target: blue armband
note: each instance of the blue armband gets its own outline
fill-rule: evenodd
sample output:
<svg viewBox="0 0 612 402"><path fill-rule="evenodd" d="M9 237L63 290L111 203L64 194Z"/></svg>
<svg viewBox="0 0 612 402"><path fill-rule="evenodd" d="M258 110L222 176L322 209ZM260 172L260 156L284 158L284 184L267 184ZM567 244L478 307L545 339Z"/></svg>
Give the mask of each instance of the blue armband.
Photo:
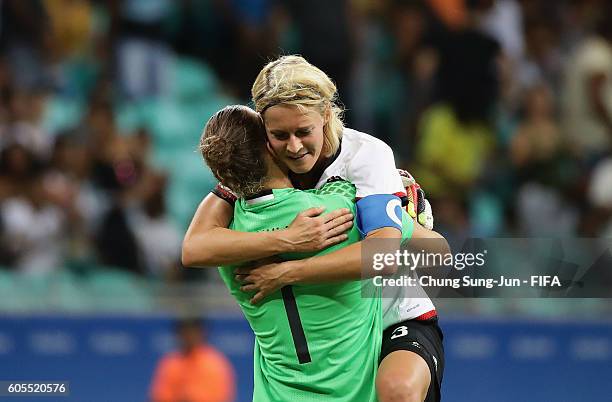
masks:
<svg viewBox="0 0 612 402"><path fill-rule="evenodd" d="M372 231L384 227L391 227L402 231L402 203L399 197L391 194L377 194L367 196L356 202L357 212L357 223L361 236L364 237Z"/></svg>

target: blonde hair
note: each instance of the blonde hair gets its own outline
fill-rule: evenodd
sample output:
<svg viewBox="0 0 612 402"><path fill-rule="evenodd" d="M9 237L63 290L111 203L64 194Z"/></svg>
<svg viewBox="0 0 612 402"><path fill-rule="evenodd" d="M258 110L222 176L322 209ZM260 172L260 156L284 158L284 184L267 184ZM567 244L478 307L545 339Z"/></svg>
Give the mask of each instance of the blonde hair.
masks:
<svg viewBox="0 0 612 402"><path fill-rule="evenodd" d="M308 62L301 56L292 55L283 56L276 60L267 64L259 73L252 87L252 100L256 111L263 115L268 108L281 104L286 105L294 105L300 108L313 109L320 113L323 117L327 117L326 122L323 128L324 138L322 153L323 157L329 157L335 154L339 147L344 127L342 119L343 110L337 101L337 88L330 78L322 71Z"/></svg>

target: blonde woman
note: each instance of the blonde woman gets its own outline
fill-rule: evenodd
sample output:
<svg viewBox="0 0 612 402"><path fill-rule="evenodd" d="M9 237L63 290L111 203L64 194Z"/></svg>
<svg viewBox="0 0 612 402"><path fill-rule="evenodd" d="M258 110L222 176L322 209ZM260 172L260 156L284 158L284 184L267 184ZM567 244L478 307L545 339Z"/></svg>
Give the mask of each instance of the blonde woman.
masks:
<svg viewBox="0 0 612 402"><path fill-rule="evenodd" d="M372 136L343 126L335 85L326 74L299 56L284 56L266 65L255 80L252 91L252 100L265 125L268 148L279 164L287 168L293 185L298 189L318 188L335 176L355 184L358 201L378 203L381 197L395 197L405 203L408 197L402 179L395 166L393 152L389 146ZM287 252L317 251L347 239L345 231L352 226L353 216L346 210L332 211L324 215L322 208L312 208L303 212L284 230L262 233L245 233L227 229L232 217L235 198L229 189L219 185L199 206L186 234L183 246L183 263L187 266L216 266L260 259ZM397 298L383 306L384 333L376 386L380 401L439 401L444 362L442 337L433 303L425 296ZM244 282L243 291L254 292L253 303L258 303L268 295L286 285L301 283L318 283L356 279L361 277L361 241L329 254L306 259L264 265L251 270L238 271L238 278ZM399 239L398 231L390 227L382 227L369 233L368 238ZM431 213L425 213L417 220L427 225L431 224ZM245 130L245 135L256 135Z"/></svg>

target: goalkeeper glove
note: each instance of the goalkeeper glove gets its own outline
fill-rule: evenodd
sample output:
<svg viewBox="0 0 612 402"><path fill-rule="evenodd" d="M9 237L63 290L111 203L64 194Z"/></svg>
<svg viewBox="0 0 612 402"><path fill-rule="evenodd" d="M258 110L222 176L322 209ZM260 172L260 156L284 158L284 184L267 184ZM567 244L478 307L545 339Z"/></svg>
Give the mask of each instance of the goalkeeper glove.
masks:
<svg viewBox="0 0 612 402"><path fill-rule="evenodd" d="M433 214L430 203L425 197L425 193L410 173L402 169L398 169L398 172L402 178L403 186L405 187L408 199L408 204L406 208L407 211L412 218L417 220L417 222L427 229L432 230L434 221Z"/></svg>

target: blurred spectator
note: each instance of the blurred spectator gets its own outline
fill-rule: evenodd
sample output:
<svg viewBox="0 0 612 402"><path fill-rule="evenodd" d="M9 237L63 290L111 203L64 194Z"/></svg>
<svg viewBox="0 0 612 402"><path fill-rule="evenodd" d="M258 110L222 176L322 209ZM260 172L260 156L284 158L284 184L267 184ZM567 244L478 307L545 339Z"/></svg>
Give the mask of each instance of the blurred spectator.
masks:
<svg viewBox="0 0 612 402"><path fill-rule="evenodd" d="M94 253L91 243L93 239L93 235L99 226L103 215L108 207L108 202L91 181L92 158L91 153L84 139L79 137L74 130L59 134L56 139L51 159L49 174L54 186L63 189L64 194L71 194L70 210L74 212L69 215L71 222L70 228L71 232L66 234L70 241L69 258L77 260L91 260Z"/></svg>
<svg viewBox="0 0 612 402"><path fill-rule="evenodd" d="M267 61L277 55L280 50L280 35L286 24L287 15L283 13L281 4L288 2L279 2L272 0L244 0L227 2L231 7L228 11L231 16L237 40L232 61L234 65L230 67L232 84L237 88L235 95L241 99L250 99L251 89L254 80L260 70ZM224 42L222 46L227 46Z"/></svg>
<svg viewBox="0 0 612 402"><path fill-rule="evenodd" d="M112 35L115 39L116 52L119 83L123 93L133 100L137 100L149 96L157 96L166 94L170 83L170 65L173 56L168 41L167 23L172 3L168 0L112 0L110 7L113 27Z"/></svg>
<svg viewBox="0 0 612 402"><path fill-rule="evenodd" d="M145 268L149 275L160 278L170 278L177 274L176 268L180 260L180 253L182 241L182 235L171 221L167 215L165 198L167 186L167 176L146 166L150 148L150 139L146 130L141 129L133 138L136 164L144 167L144 173L139 183L133 190L131 196L129 214L130 225L135 235Z"/></svg>
<svg viewBox="0 0 612 402"><path fill-rule="evenodd" d="M127 211L130 195L134 188L139 182L147 167L139 164L135 157L139 152L130 138L120 134L115 124L113 108L109 102L102 100L93 103L79 132L88 142L92 157L92 183L100 189L100 199L102 203L102 214L99 225L94 236L99 259L105 265L122 268L142 274L144 270L135 236L129 222Z"/></svg>
<svg viewBox="0 0 612 402"><path fill-rule="evenodd" d="M20 196L25 193L24 186L26 182L34 170L37 169L40 162L36 157L33 152L19 143L13 142L0 149L0 201L10 197Z"/></svg>
<svg viewBox="0 0 612 402"><path fill-rule="evenodd" d="M144 269L135 235L129 223L125 209L119 204L114 204L104 216L101 225L96 234L95 240L99 261L108 267L119 268L140 274L144 273Z"/></svg>
<svg viewBox="0 0 612 402"><path fill-rule="evenodd" d="M217 350L205 342L202 325L199 320L188 319L177 322L176 333L181 350L169 354L162 358L158 364L152 381L150 395L152 402L230 402L234 400L236 387L233 368L227 358Z"/></svg>
<svg viewBox="0 0 612 402"><path fill-rule="evenodd" d="M173 35L175 47L178 52L203 59L213 68L222 82L225 90L246 101L250 96L252 83L263 65L280 51L279 38L286 24L287 17L280 2L269 0L227 1L209 1L181 0L176 6L173 22Z"/></svg>
<svg viewBox="0 0 612 402"><path fill-rule="evenodd" d="M176 2L173 12L170 17L170 31L174 47L178 54L205 60L215 71L220 80L230 87L236 85L232 82L236 70L243 66L237 61L236 57L239 40L237 25L229 1L213 1L181 0ZM235 87L233 91L239 91Z"/></svg>
<svg viewBox="0 0 612 402"><path fill-rule="evenodd" d="M520 169L530 165L536 165L550 160L560 151L561 143L560 130L554 118L552 95L548 87L542 84L534 86L526 92L525 109L525 116L512 139L511 148L511 157L514 164ZM531 171L523 176L533 178L537 171Z"/></svg>
<svg viewBox="0 0 612 402"><path fill-rule="evenodd" d="M165 176L149 166L150 144L149 133L141 129L134 135L127 136L119 134L115 124L111 106L103 102L92 107L88 116L88 130L93 158L92 183L102 191L91 194L97 201L98 216L94 216L94 226L96 247L100 261L106 265L122 268L137 273L148 273L154 276L166 277L176 265L180 251L180 236L165 214Z"/></svg>
<svg viewBox="0 0 612 402"><path fill-rule="evenodd" d="M26 148L18 143L11 143L0 149L0 209L4 206L5 201L11 199L17 199L23 196L27 192L26 183L28 179L33 173L38 166L39 162L32 153ZM5 217L0 214L0 229L2 230L0 238L0 248L1 264L7 266L13 265L16 257L14 248L10 243L10 238L6 235L5 220L11 217Z"/></svg>
<svg viewBox="0 0 612 402"><path fill-rule="evenodd" d="M25 91L12 88L5 90L3 102L6 108L6 118L4 124L0 124L0 150L6 145L15 142L19 143L41 158L48 158L52 142L50 136L42 127L41 123L46 95L44 91L36 90L31 90Z"/></svg>
<svg viewBox="0 0 612 402"><path fill-rule="evenodd" d="M49 23L51 43L51 50L55 60L69 57L82 52L86 49L91 38L93 21L92 8L91 4L89 0L44 0L44 4L49 18Z"/></svg>
<svg viewBox="0 0 612 402"><path fill-rule="evenodd" d="M545 236L557 233L575 233L578 216L576 210L571 203L573 197L567 196L571 193L567 183L575 179L569 156L564 147L560 133L560 129L554 118L552 96L548 87L541 84L533 87L526 92L524 104L524 118L511 140L510 155L518 176L520 186L516 192L516 207L518 223L524 234L531 236Z"/></svg>
<svg viewBox="0 0 612 402"><path fill-rule="evenodd" d="M496 1L491 1L491 6L483 14L480 19L480 25L484 31L499 42L504 53L511 59L514 64L520 61L524 54L523 22L522 17L522 10L516 0L498 0Z"/></svg>
<svg viewBox="0 0 612 402"><path fill-rule="evenodd" d="M538 18L525 21L524 31L525 30L526 49L525 58L519 66L516 79L518 87L522 89L532 86L539 82L545 82L550 85L554 95L559 96L562 76L563 57L562 50L559 46L558 27L555 26L555 21L543 22Z"/></svg>
<svg viewBox="0 0 612 402"><path fill-rule="evenodd" d="M28 90L50 83L50 75L45 64L49 55L49 26L48 17L42 1L38 0L27 1L15 0L5 0L0 3L0 47L9 66L13 80L13 85L20 90Z"/></svg>
<svg viewBox="0 0 612 402"><path fill-rule="evenodd" d="M493 1L466 1L465 15L461 24L452 28L433 32L432 42L438 54L437 71L435 79L435 101L422 115L418 125L417 140L413 172L426 189L435 210L445 209L437 218L437 223L450 242L460 242L471 230L469 217L470 205L478 200L477 185L487 172L485 168L490 164L496 144L495 119L499 99L501 78L500 63L501 48L498 42L482 31L482 16L491 11Z"/></svg>
<svg viewBox="0 0 612 402"><path fill-rule="evenodd" d="M461 28L465 25L467 17L466 2L465 0L428 0L428 2L431 6L432 10L436 13L438 17L445 25L449 30L456 30Z"/></svg>
<svg viewBox="0 0 612 402"><path fill-rule="evenodd" d="M519 67L524 59L524 47L525 47L522 10L516 0L507 0L485 1L480 0L473 3L485 3L486 7L482 8L479 13L477 26L484 32L499 43L500 51L497 60L499 71L501 100L507 103L507 107L511 110L515 108L520 92L520 82L516 76L519 72Z"/></svg>
<svg viewBox="0 0 612 402"><path fill-rule="evenodd" d="M172 223L166 213L165 199L166 177L162 176L152 176L150 186L147 190L142 201L142 206L134 210L131 217L131 221L142 256L148 273L154 277L163 278L171 277L175 273L180 260L180 253L182 241L182 235Z"/></svg>
<svg viewBox="0 0 612 402"><path fill-rule="evenodd" d="M2 241L12 257L12 266L23 273L32 275L47 274L59 269L63 264L65 253L64 233L67 223L67 212L64 208L66 198L71 196L63 192L61 187L55 186L48 178L43 169L39 167L30 170L19 194L4 200L0 208L3 225Z"/></svg>
<svg viewBox="0 0 612 402"><path fill-rule="evenodd" d="M290 0L283 3L297 31L299 42L300 53L311 63L323 70L332 78L336 84L341 101L346 103L350 96L350 90L349 83L351 75L352 60L355 53L351 22L351 8L348 0L313 0L306 2L299 0Z"/></svg>
<svg viewBox="0 0 612 402"><path fill-rule="evenodd" d="M612 238L612 158L608 157L602 161L595 167L590 185L588 191L589 199L594 208L592 215L593 229L586 235L596 236L609 239Z"/></svg>
<svg viewBox="0 0 612 402"><path fill-rule="evenodd" d="M419 168L417 175L432 197L444 197L455 194L454 198L461 200L468 194L481 174L494 146L494 138L492 118L499 92L499 76L496 62L501 48L495 40L481 32L478 26L481 13L491 8L491 1L469 2L465 22L457 31L442 31L434 41L439 55L437 89L439 102L431 107L424 113L420 122L416 157Z"/></svg>
<svg viewBox="0 0 612 402"><path fill-rule="evenodd" d="M360 129L372 134L390 144L394 144L394 153L398 166L404 166L414 153L414 145L419 117L432 100L435 74L437 68L438 54L431 46L429 34L433 24L431 12L422 2L396 0L385 6L379 5L379 9L370 10L364 7L357 10L361 14L355 13L364 21L354 24L358 40L355 49L358 55L351 102L353 106L353 120Z"/></svg>
<svg viewBox="0 0 612 402"><path fill-rule="evenodd" d="M460 200L471 191L484 170L485 165L492 153L495 142L491 128L483 121L474 120L465 122L461 120L454 109L443 103L430 108L422 117L420 129L420 141L417 146L417 176L421 182L426 183L428 194L435 198L449 196Z"/></svg>
<svg viewBox="0 0 612 402"><path fill-rule="evenodd" d="M563 112L565 134L582 158L591 164L611 149L612 139L612 7L607 3L600 16L596 32L584 39L568 60L564 93L564 114Z"/></svg>
<svg viewBox="0 0 612 402"><path fill-rule="evenodd" d="M115 121L113 105L104 99L92 103L83 123L78 130L79 135L87 141L93 160L93 167L92 176L95 184L105 191L114 192L121 190L125 186L136 184L140 173L137 169L131 153L133 149L128 137L119 132Z"/></svg>
<svg viewBox="0 0 612 402"><path fill-rule="evenodd" d="M593 173L591 184L589 192L589 197L594 206L605 208L612 208L612 186L610 185L612 182L612 158L607 158L600 163L595 169Z"/></svg>
<svg viewBox="0 0 612 402"><path fill-rule="evenodd" d="M490 1L481 1L469 8L466 24L461 30L444 32L436 38L436 45L439 55L437 89L439 99L449 104L458 120L463 123L474 122L489 124L499 98L500 86L499 62L500 46L496 40L481 31L479 27L479 20L481 13L490 7Z"/></svg>

